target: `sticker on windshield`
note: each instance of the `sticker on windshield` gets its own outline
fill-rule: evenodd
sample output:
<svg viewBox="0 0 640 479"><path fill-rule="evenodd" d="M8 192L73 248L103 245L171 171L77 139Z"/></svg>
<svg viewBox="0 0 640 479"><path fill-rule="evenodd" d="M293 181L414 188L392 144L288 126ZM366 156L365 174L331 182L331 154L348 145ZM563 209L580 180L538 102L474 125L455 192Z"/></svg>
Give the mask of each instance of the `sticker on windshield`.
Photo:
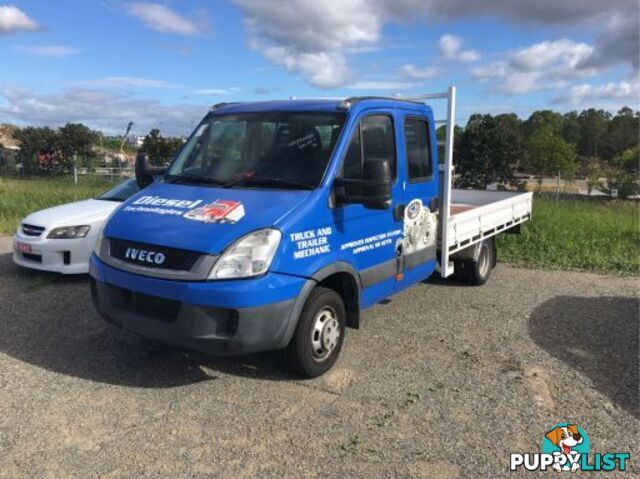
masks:
<svg viewBox="0 0 640 479"><path fill-rule="evenodd" d="M241 201L217 200L216 201L191 210L184 214L184 218L199 221L206 223L235 223L244 217L245 213L244 207Z"/></svg>

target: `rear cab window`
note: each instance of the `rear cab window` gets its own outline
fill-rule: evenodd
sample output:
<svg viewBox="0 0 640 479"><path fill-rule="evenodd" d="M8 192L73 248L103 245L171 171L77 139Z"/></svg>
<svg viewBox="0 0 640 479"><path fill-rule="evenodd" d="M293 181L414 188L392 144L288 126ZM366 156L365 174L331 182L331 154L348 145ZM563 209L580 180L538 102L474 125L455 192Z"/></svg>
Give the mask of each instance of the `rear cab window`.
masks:
<svg viewBox="0 0 640 479"><path fill-rule="evenodd" d="M410 182L417 182L427 180L433 176L433 168L431 150L431 143L429 125L425 118L417 117L406 117L404 123L404 131L406 151L406 157L408 169L408 177Z"/></svg>

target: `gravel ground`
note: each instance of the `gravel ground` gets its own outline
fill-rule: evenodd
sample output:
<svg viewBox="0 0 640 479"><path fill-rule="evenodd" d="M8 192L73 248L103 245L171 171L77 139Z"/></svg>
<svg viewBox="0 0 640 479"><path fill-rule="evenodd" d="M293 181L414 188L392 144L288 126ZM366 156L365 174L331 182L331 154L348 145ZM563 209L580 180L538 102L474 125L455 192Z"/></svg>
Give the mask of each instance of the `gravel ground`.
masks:
<svg viewBox="0 0 640 479"><path fill-rule="evenodd" d="M468 478L531 477L532 473L508 473L510 452L537 452L545 431L563 420L575 422L588 432L594 452L631 452L631 471L623 477L639 477L638 331L640 281L581 273L537 271L498 265L488 285L474 288L437 280L418 285L365 312L363 329L349 330L342 356L333 371L321 378L303 381L289 376L278 353L235 358L216 358L164 346L109 327L92 311L86 277L70 278L18 269L10 262L8 238L0 239L0 478L178 477L182 478L315 477L332 478L357 477Z"/></svg>

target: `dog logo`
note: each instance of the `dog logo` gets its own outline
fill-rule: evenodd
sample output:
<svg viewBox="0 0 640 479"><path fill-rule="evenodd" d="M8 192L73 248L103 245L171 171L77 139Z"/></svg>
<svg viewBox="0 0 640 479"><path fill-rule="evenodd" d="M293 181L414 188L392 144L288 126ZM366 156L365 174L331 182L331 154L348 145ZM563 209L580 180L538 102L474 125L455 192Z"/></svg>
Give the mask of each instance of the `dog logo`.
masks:
<svg viewBox="0 0 640 479"><path fill-rule="evenodd" d="M564 468L559 462L554 462L553 467L555 471L568 470L574 472L580 468L580 462L570 460L577 457L586 451L578 450L578 446L585 442L585 437L584 432L579 429L575 424L567 424L563 426L559 425L546 433L545 438L555 447L551 449L546 441L543 442L543 452L550 452L555 455L561 454L567 457Z"/></svg>
<svg viewBox="0 0 640 479"><path fill-rule="evenodd" d="M226 223L233 224L243 218L245 214L244 206L241 201L217 200L216 201L191 210L184 214L184 218L199 221L205 223Z"/></svg>
<svg viewBox="0 0 640 479"><path fill-rule="evenodd" d="M575 424L564 422L556 425L545 433L542 441L541 452L514 452L510 454L510 471L524 470L529 471L544 471L552 469L558 472L565 471L577 472L582 471L603 472L627 470L630 454L629 452L600 452L592 453L589 439L584 430Z"/></svg>

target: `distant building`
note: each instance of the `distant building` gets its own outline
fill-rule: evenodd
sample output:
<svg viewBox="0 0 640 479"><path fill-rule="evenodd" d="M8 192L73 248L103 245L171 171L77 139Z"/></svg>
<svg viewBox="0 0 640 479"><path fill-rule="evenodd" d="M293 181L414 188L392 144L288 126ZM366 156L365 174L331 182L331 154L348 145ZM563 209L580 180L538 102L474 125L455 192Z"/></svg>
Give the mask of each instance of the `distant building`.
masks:
<svg viewBox="0 0 640 479"><path fill-rule="evenodd" d="M136 148L140 148L144 142L145 136L128 136L126 141L129 146Z"/></svg>
<svg viewBox="0 0 640 479"><path fill-rule="evenodd" d="M16 170L17 166L17 159L20 148L14 145L8 145L0 147L0 170Z"/></svg>

